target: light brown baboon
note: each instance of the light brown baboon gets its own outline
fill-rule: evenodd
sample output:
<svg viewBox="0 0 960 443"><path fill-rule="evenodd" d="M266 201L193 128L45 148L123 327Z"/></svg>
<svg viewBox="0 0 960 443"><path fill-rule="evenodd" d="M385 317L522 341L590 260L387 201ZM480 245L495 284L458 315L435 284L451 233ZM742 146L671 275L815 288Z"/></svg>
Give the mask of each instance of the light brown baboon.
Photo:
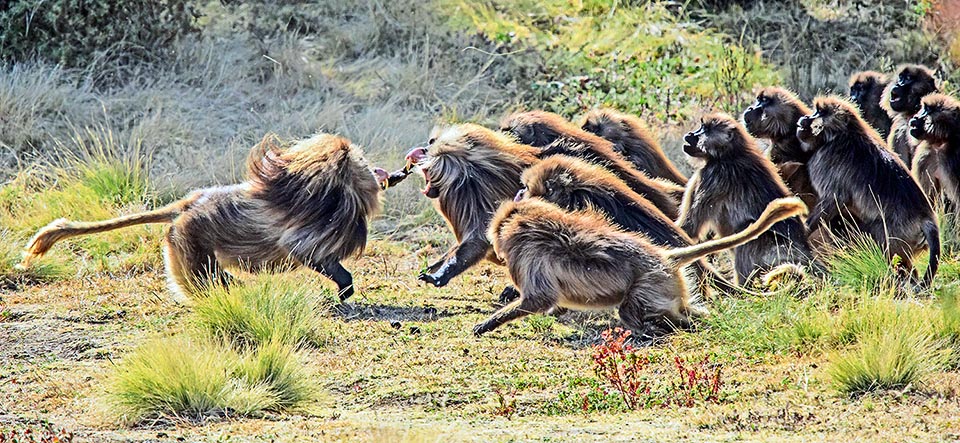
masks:
<svg viewBox="0 0 960 443"><path fill-rule="evenodd" d="M887 75L874 71L862 71L852 75L849 80L849 93L850 97L858 107L864 120L879 132L885 139L889 134L892 123L890 116L881 104L883 92L891 81Z"/></svg>
<svg viewBox="0 0 960 443"><path fill-rule="evenodd" d="M928 288L936 273L940 254L939 229L932 207L900 158L885 147L878 133L863 121L854 105L841 97L817 97L813 114L799 119L797 132L806 149L812 152L809 167L812 182L820 197L818 204L812 210L806 225L812 228L844 211L850 212L860 223L860 228L883 248L888 259L899 257L897 269L902 277L914 278L913 257L923 250L925 241L930 251L929 266L919 287Z"/></svg>
<svg viewBox="0 0 960 443"><path fill-rule="evenodd" d="M920 110L922 97L939 91L939 87L933 71L921 65L905 65L898 69L896 81L891 81L885 90L881 104L892 118L892 122L887 144L901 159L905 165L912 165L913 154L918 142L910 136L909 120Z"/></svg>
<svg viewBox="0 0 960 443"><path fill-rule="evenodd" d="M520 177L522 170L538 161L539 149L517 143L505 135L474 124L461 124L435 132L428 147L415 148L407 154L408 165L415 165L422 174L426 184L422 194L434 200L438 212L445 218L455 235L458 243L420 275L419 279L438 287L444 286L453 278L485 258L498 262L486 237L486 232L491 217L501 202L511 200L521 187Z"/></svg>
<svg viewBox="0 0 960 443"><path fill-rule="evenodd" d="M632 164L615 151L612 143L598 136L585 131L558 115L543 111L531 111L512 114L501 122L501 130L510 133L522 143L539 148L543 151L537 157L544 158L554 155L565 155L580 158L584 160L607 168L625 182L635 192L647 199L671 219L678 215L678 197L682 196L683 188L669 181L652 179L642 172L634 168Z"/></svg>
<svg viewBox="0 0 960 443"><path fill-rule="evenodd" d="M322 134L297 142L286 148L277 136L270 134L251 150L247 162L247 178L243 183L197 190L178 201L158 209L99 222L75 222L60 218L40 230L29 242L22 265L28 266L31 260L44 254L58 241L75 236L97 233L145 223L171 223L163 244L166 269L171 289L179 295L196 292L212 283L228 284L230 277L224 268L240 266L253 272L283 269L292 265L305 265L333 280L338 286L340 298L345 299L354 293L352 276L339 262L345 258L361 253L366 243L368 220L380 210L379 186L387 177L386 171L378 168L371 170L360 149L340 136Z"/></svg>
<svg viewBox="0 0 960 443"><path fill-rule="evenodd" d="M912 174L932 204L939 204L941 191L953 209L960 208L960 102L954 98L943 94L930 94L923 98L921 111L910 120L910 135L921 141L915 152Z"/></svg>
<svg viewBox="0 0 960 443"><path fill-rule="evenodd" d="M810 155L802 150L800 142L796 135L796 123L801 117L810 113L810 109L793 93L778 87L766 87L759 92L755 103L744 112L743 119L746 128L753 137L770 139L771 145L767 156L777 167L779 174L787 186L810 207L816 204L817 197L810 181L806 163Z"/></svg>
<svg viewBox="0 0 960 443"><path fill-rule="evenodd" d="M775 200L754 223L734 235L696 245L679 248L663 248L652 244L645 236L620 230L599 213L591 210L569 212L536 197L502 204L490 224L489 237L498 256L506 262L511 278L520 292L520 298L496 312L488 319L474 328L474 335L481 335L515 319L531 314L547 312L556 307L576 309L618 308L621 320L629 328L647 336L655 336L673 329L691 327L691 317L701 312L693 303L678 269L705 256L746 242L761 234L778 221L801 214L806 208L798 198Z"/></svg>
<svg viewBox="0 0 960 443"><path fill-rule="evenodd" d="M632 163L636 168L652 177L671 181L680 186L685 186L687 179L665 155L657 139L650 131L646 124L639 117L609 109L598 109L588 112L582 119L580 125L583 130L599 136L613 143L614 149Z"/></svg>
<svg viewBox="0 0 960 443"><path fill-rule="evenodd" d="M540 198L569 211L593 209L605 214L613 223L626 230L643 234L655 245L666 247L682 247L692 245L692 240L676 224L648 201L634 192L621 180L605 168L569 156L552 156L527 169L522 176L523 188L517 198ZM711 279L723 291L734 292L740 289L725 279L703 260L699 260L691 265L697 279L701 293L706 293Z"/></svg>
<svg viewBox="0 0 960 443"><path fill-rule="evenodd" d="M726 114L712 114L703 118L701 126L684 137L684 150L699 167L690 180L684 198L678 224L691 238L698 239L710 230L721 236L729 236L753 222L772 201L792 195L778 175L772 162L763 156L743 126ZM800 266L818 268L808 242L806 230L800 217L792 217L777 223L771 230L744 244L734 248L734 265L739 285L746 285L755 277L778 268Z"/></svg>

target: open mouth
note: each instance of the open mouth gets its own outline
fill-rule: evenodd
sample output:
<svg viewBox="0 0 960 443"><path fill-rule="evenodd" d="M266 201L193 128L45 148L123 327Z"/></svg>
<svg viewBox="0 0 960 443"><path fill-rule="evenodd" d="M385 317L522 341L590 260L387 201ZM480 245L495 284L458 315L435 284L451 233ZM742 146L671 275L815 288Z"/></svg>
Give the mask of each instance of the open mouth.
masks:
<svg viewBox="0 0 960 443"><path fill-rule="evenodd" d="M425 169L421 169L425 182L425 187L421 191L425 196L430 197L434 194L434 189L432 188L431 183L429 172Z"/></svg>

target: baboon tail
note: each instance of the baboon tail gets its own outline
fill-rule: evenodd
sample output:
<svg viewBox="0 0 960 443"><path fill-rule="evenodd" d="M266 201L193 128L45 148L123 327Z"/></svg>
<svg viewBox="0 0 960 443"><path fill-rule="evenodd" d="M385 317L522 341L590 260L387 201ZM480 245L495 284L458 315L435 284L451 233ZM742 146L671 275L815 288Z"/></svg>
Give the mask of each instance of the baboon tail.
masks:
<svg viewBox="0 0 960 443"><path fill-rule="evenodd" d="M53 245L62 240L77 236L108 231L135 225L151 223L169 223L179 215L188 207L189 201L182 200L155 210L120 217L108 220L96 222L74 222L63 218L55 220L38 231L27 244L20 267L28 267L33 259L44 255Z"/></svg>
<svg viewBox="0 0 960 443"><path fill-rule="evenodd" d="M678 267L684 266L704 256L725 250L753 240L768 230L776 223L790 217L800 215L806 212L806 207L800 199L795 197L777 199L771 202L757 220L741 231L732 235L686 247L671 249L667 250L665 255Z"/></svg>
<svg viewBox="0 0 960 443"><path fill-rule="evenodd" d="M935 222L931 220L927 220L922 223L921 228L925 237L929 250L929 262L923 279L921 283L921 289L925 289L930 287L938 269L941 250L941 246L939 238L939 229Z"/></svg>

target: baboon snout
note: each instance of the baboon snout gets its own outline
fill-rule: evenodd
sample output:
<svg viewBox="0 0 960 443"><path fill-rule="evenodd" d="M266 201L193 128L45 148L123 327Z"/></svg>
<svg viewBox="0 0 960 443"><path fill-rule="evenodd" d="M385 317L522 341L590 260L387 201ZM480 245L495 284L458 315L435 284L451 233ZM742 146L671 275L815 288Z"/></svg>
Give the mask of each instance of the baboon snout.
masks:
<svg viewBox="0 0 960 443"><path fill-rule="evenodd" d="M377 167L373 169L373 173L378 183L381 184L385 182L389 179L389 174L386 170L382 168Z"/></svg>
<svg viewBox="0 0 960 443"><path fill-rule="evenodd" d="M685 135L684 140L686 144L692 146L692 147L697 145L699 140L699 137L692 132L690 132Z"/></svg>
<svg viewBox="0 0 960 443"><path fill-rule="evenodd" d="M925 125L925 116L919 115L910 119L909 124L909 134L915 138L922 138L926 134Z"/></svg>

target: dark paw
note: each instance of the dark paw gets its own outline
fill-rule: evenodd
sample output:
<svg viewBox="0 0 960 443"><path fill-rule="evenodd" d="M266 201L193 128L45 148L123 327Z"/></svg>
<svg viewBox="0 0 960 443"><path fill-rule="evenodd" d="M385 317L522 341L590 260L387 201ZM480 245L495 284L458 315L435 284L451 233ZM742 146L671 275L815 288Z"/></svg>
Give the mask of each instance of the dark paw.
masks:
<svg viewBox="0 0 960 443"><path fill-rule="evenodd" d="M514 286L508 286L504 288L499 297L499 303L503 305L509 304L521 296L519 292Z"/></svg>
<svg viewBox="0 0 960 443"><path fill-rule="evenodd" d="M339 293L339 297L341 302L345 301L347 299L354 294L354 289L352 285L348 287L340 290Z"/></svg>
<svg viewBox="0 0 960 443"><path fill-rule="evenodd" d="M418 278L419 280L430 284L436 287L441 287L445 285L446 281L440 278L433 274L421 273Z"/></svg>
<svg viewBox="0 0 960 443"><path fill-rule="evenodd" d="M477 324L473 329L473 334L475 337L479 337L489 331L485 324Z"/></svg>

